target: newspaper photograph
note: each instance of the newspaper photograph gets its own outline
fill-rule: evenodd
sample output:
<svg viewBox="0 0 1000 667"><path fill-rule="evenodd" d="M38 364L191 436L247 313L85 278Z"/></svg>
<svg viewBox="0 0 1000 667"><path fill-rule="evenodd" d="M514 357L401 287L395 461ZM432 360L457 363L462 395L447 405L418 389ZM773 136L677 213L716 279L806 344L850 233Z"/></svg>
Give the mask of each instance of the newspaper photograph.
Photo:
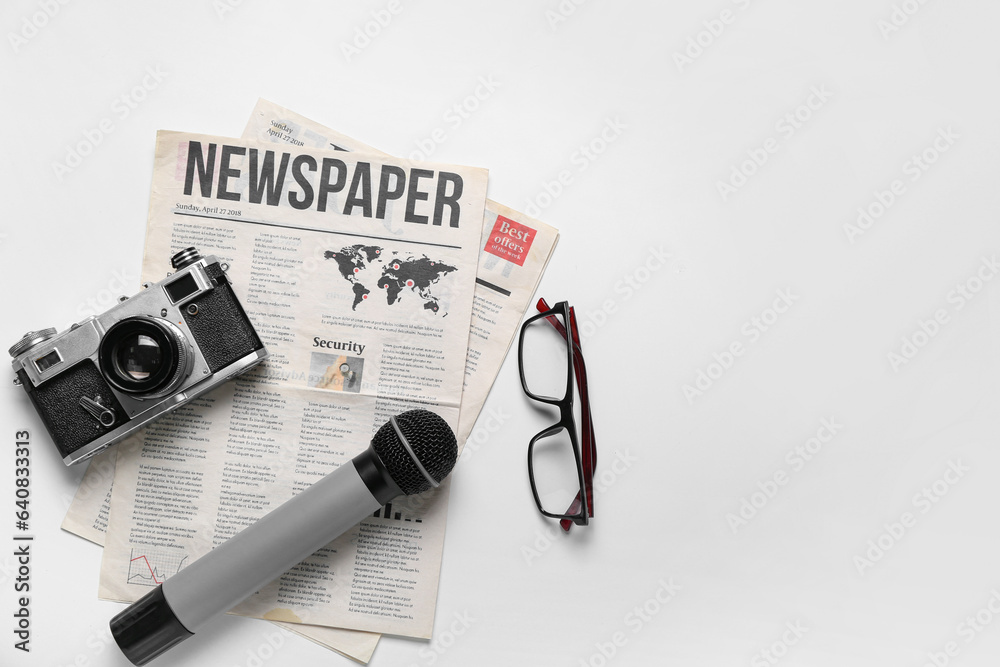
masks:
<svg viewBox="0 0 1000 667"><path fill-rule="evenodd" d="M362 451L375 431L391 416L412 407L431 408L457 429L462 393L487 178L486 170L306 148L174 132L158 133L142 279L154 283L169 273L169 257L190 245L227 263L230 280L271 355L266 363L145 428L141 447L118 453L100 583L101 598L131 602ZM384 508L239 605L233 612L272 620L429 638L439 577L449 485L447 481L418 503Z"/></svg>

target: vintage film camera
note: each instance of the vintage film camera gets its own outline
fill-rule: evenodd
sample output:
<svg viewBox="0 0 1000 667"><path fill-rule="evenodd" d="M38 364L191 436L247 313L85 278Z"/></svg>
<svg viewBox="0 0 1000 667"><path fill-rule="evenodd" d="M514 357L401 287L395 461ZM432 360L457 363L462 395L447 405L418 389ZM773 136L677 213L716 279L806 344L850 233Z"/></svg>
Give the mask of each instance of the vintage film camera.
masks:
<svg viewBox="0 0 1000 667"><path fill-rule="evenodd" d="M253 367L267 357L267 352L232 289L225 266L215 256L202 257L193 246L178 253L170 261L176 272L157 284L144 284L144 290L133 297L121 297L120 303L101 315L91 316L58 335L53 328L28 333L10 349L16 380L27 392L67 466L84 460L174 409Z"/></svg>

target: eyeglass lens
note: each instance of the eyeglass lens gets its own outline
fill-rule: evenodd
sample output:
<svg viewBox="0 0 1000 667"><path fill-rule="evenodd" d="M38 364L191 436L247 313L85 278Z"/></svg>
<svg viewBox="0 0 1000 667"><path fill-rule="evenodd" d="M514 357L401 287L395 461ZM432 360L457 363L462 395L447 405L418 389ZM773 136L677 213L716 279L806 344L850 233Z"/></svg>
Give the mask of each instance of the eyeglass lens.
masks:
<svg viewBox="0 0 1000 667"><path fill-rule="evenodd" d="M546 318L540 318L529 323L525 327L521 361L526 385L529 392L539 397L560 400L566 397L569 366L568 344L566 340ZM551 315L565 326L562 314Z"/></svg>
<svg viewBox="0 0 1000 667"><path fill-rule="evenodd" d="M542 509L547 512L558 515L564 514L580 490L577 461L569 433L564 427L557 427L554 431L538 439L532 450L532 473L535 486Z"/></svg>

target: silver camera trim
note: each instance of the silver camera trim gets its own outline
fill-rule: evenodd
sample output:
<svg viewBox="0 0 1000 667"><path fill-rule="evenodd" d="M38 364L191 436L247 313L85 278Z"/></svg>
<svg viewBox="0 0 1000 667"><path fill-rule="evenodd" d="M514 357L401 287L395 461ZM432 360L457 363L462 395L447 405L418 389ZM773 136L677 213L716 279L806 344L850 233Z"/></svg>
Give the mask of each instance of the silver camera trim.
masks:
<svg viewBox="0 0 1000 667"><path fill-rule="evenodd" d="M164 396L166 389L140 398L121 391L108 382L108 387L125 411L128 422L83 446L63 458L67 466L80 461L121 440L160 416L214 388L259 363L268 356L266 347L249 354L213 374L182 314L182 310L189 302L214 289L206 267L220 261L213 255L208 255L119 303L100 315L89 317L65 330L28 348L11 361L15 373L21 369L35 388L88 358L100 369L99 352L102 339L111 326L124 319L141 317L159 320L181 335L181 343L187 347L190 367L185 377L173 387L174 395ZM189 274L194 280L197 289L175 302L165 288ZM34 362L44 357L55 350L62 359L41 372ZM80 414L81 418L91 419L84 409ZM78 406L66 406L67 411Z"/></svg>

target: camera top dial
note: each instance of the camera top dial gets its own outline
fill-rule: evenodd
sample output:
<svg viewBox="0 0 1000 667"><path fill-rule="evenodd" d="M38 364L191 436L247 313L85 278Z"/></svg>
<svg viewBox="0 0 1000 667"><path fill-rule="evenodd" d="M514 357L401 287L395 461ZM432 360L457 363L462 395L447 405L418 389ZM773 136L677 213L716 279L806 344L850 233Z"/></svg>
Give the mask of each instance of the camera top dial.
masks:
<svg viewBox="0 0 1000 667"><path fill-rule="evenodd" d="M9 348L9 353L11 357L16 358L34 346L52 338L57 333L55 328L47 328L37 331L31 331L25 334L22 339Z"/></svg>

